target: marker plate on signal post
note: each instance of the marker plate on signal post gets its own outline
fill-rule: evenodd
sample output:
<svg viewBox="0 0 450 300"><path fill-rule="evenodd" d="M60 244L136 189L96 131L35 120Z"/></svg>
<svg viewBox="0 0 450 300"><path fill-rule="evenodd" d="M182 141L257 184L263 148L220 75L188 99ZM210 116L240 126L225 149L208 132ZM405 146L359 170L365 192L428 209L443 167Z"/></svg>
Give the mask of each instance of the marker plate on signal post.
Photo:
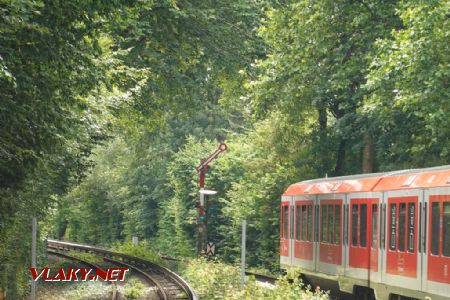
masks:
<svg viewBox="0 0 450 300"><path fill-rule="evenodd" d="M215 253L215 243L211 242L208 242L207 245L206 254L209 256L213 256Z"/></svg>

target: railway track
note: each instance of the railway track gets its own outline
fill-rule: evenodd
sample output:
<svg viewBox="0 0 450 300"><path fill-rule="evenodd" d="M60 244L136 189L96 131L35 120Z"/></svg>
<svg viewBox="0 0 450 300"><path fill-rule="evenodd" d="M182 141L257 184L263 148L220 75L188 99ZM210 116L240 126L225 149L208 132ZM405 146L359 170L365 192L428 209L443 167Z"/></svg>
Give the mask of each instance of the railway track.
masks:
<svg viewBox="0 0 450 300"><path fill-rule="evenodd" d="M156 287L159 299L168 300L197 300L198 297L188 283L178 275L170 270L144 259L95 247L91 246L54 240L48 240L47 245L48 251L53 254L56 253L69 257L64 252L72 250L82 252L91 253L95 255L100 256L106 261L127 267L145 277L152 285Z"/></svg>
<svg viewBox="0 0 450 300"><path fill-rule="evenodd" d="M77 261L84 265L88 266L94 269L98 269L102 267L95 264L79 258L73 256L49 249L46 250L48 254L60 257L74 261ZM109 283L113 285L112 298L114 300L118 299L117 288L117 283L115 282L111 282Z"/></svg>

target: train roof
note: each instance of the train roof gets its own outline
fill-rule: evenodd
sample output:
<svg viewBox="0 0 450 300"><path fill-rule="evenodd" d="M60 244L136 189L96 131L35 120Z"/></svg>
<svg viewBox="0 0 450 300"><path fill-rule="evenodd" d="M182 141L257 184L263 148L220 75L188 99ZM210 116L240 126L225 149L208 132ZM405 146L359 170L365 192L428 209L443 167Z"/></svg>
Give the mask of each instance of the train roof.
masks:
<svg viewBox="0 0 450 300"><path fill-rule="evenodd" d="M333 194L359 192L365 192L395 190L421 188L441 187L450 186L450 165L437 167L420 169L411 169L388 172L364 174L316 179L303 181L290 185L282 196L314 195L315 194Z"/></svg>

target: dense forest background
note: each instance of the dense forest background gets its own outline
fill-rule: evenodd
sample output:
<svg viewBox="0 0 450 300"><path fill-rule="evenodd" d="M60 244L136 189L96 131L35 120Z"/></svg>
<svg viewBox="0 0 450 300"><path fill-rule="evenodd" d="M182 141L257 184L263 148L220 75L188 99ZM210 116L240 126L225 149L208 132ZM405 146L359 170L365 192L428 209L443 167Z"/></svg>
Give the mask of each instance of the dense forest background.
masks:
<svg viewBox="0 0 450 300"><path fill-rule="evenodd" d="M450 164L450 132L450 3L445 0L378 1L372 0L346 1L195 0L103 1L10 0L0 3L0 286L13 300L28 289L27 269L30 265L31 217L39 218L41 240L50 237L106 246L135 236L147 240L161 253L176 256L195 256L196 202L198 198L198 175L193 168L221 142L227 142L228 150L211 164L212 172L207 174L206 188L216 190L216 207L208 217L210 240L217 242L217 256L227 262L239 260L240 220L248 219L248 265L277 269L279 200L282 191L291 183L310 178Z"/></svg>

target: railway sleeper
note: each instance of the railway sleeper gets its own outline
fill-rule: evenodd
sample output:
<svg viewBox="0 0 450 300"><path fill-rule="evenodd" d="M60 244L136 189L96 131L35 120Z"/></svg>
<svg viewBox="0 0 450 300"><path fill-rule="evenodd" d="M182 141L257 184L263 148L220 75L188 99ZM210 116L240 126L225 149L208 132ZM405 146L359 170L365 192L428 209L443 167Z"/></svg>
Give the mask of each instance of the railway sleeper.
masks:
<svg viewBox="0 0 450 300"><path fill-rule="evenodd" d="M167 286L166 284L165 289L165 290L172 291L179 291L182 290L178 287L174 286Z"/></svg>

